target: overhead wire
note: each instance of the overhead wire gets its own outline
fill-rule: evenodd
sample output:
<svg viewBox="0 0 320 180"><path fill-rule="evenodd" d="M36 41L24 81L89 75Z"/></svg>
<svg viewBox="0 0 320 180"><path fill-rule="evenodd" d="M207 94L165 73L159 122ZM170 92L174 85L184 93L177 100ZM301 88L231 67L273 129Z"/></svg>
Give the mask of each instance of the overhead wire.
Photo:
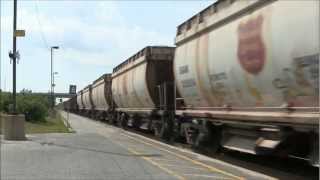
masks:
<svg viewBox="0 0 320 180"><path fill-rule="evenodd" d="M45 35L43 31L42 24L39 16L40 16L38 4L37 5L38 1L36 0L35 3L35 10L36 18L38 23L41 36L41 38L46 48L49 49L48 41L46 39Z"/></svg>

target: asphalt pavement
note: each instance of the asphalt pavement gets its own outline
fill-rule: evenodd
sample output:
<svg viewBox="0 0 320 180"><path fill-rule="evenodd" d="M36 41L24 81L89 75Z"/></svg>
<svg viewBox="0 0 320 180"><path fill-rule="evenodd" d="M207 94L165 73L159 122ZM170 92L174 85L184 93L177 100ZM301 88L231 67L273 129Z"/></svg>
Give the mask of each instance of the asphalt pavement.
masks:
<svg viewBox="0 0 320 180"><path fill-rule="evenodd" d="M40 180L53 179L96 180L101 179L120 180L138 180L161 179L165 180L178 179L195 179L193 180L209 179L274 179L271 177L229 164L191 152L188 150L171 146L109 125L73 114L61 112L64 117L68 120L75 133L71 133L37 134L27 135L28 141L9 141L1 140L1 179L25 179Z"/></svg>

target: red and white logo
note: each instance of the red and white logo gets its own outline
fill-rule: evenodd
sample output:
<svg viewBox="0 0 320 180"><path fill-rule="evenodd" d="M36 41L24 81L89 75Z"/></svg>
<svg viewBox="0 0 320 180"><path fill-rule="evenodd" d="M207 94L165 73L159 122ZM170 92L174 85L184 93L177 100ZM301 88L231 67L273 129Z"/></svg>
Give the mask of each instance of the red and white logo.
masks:
<svg viewBox="0 0 320 180"><path fill-rule="evenodd" d="M250 19L245 22L241 22L238 27L238 51L237 53L239 61L243 69L245 69L248 73L256 75L262 70L265 62L265 46L263 40L262 33L263 17L264 16L260 15L256 17L251 19Z"/></svg>

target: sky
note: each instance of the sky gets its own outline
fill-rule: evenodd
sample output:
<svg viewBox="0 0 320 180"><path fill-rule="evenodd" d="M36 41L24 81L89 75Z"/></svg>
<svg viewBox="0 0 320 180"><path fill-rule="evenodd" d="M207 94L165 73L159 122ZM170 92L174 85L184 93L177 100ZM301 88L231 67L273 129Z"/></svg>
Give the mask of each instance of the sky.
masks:
<svg viewBox="0 0 320 180"><path fill-rule="evenodd" d="M54 70L59 73L55 76L55 92L68 92L70 83L77 85L77 91L89 84L103 74L112 72L113 68L141 49L148 45L161 45L174 46L174 40L177 26L214 2L214 0L203 0L185 1L179 0L167 1L114 1L104 0L96 1L82 0L74 1L52 0L48 1L36 0L18 0L18 15L17 28L26 30L26 36L17 38L17 47L21 57L17 66L17 92L24 88L37 92L48 92L50 88L50 46L57 46L61 48L53 52ZM12 65L7 53L12 49L12 42L13 0L1 0L1 36L0 40L1 54L0 58L1 68L0 88L6 91L12 91Z"/></svg>

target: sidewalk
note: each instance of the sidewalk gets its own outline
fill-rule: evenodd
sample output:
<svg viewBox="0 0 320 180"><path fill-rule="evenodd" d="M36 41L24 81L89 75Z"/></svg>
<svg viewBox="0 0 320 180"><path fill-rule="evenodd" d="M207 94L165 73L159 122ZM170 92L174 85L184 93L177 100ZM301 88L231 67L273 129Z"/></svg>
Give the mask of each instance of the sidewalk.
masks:
<svg viewBox="0 0 320 180"><path fill-rule="evenodd" d="M96 180L100 179L121 180L139 180L160 179L164 180L179 179L195 179L193 180L206 179L272 179L270 177L217 161L213 161L209 164L199 159L200 155L187 154L168 146L159 144L120 129L87 119L70 113L68 121L76 133L58 134L40 134L28 135L28 141L2 141L1 146L1 179L25 179L36 180L59 179L67 180L71 179ZM62 112L62 116L67 117L66 113Z"/></svg>

